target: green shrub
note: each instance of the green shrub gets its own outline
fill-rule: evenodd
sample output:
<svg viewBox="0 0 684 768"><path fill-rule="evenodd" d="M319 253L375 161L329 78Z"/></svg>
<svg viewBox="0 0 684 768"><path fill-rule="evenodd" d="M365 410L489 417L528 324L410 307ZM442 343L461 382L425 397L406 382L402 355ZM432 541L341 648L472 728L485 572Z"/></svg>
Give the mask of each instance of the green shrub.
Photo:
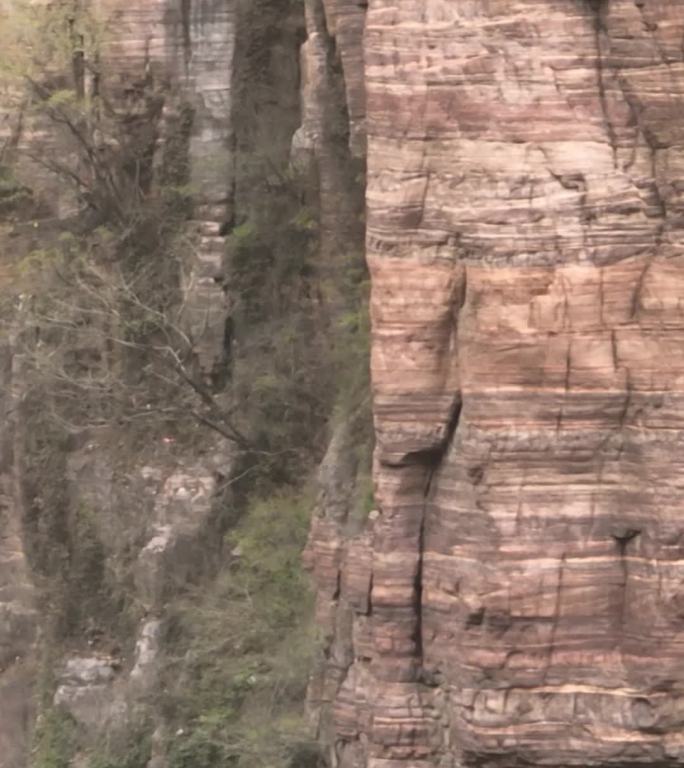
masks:
<svg viewBox="0 0 684 768"><path fill-rule="evenodd" d="M76 724L69 715L58 709L49 709L39 717L34 735L34 748L32 755L31 768L69 768L76 749Z"/></svg>
<svg viewBox="0 0 684 768"><path fill-rule="evenodd" d="M234 756L230 755L225 745L214 739L203 730L196 730L187 739L176 738L171 747L168 758L169 762L169 768L221 768L237 764Z"/></svg>
<svg viewBox="0 0 684 768"><path fill-rule="evenodd" d="M5 214L12 213L21 206L26 204L32 197L30 190L19 182L14 175L13 171L7 166L0 164L0 214Z"/></svg>
<svg viewBox="0 0 684 768"><path fill-rule="evenodd" d="M150 759L151 753L151 740L149 728L144 725L134 729L127 737L122 744L117 747L102 747L89 756L88 768L145 768Z"/></svg>
<svg viewBox="0 0 684 768"><path fill-rule="evenodd" d="M172 660L167 671L169 694L165 703L167 717L177 733L169 747L169 768L264 768L288 768L294 755L313 750L303 716L303 704L315 639L312 598L300 561L307 534L312 501L307 495L284 491L269 498L252 500L239 524L225 538L228 562L210 587L189 597L178 609L169 637Z"/></svg>

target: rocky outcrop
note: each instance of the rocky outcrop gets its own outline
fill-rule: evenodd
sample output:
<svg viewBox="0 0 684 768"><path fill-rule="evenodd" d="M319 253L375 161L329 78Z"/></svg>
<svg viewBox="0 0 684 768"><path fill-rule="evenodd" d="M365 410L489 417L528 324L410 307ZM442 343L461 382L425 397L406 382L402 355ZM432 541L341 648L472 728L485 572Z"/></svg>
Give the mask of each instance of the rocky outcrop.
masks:
<svg viewBox="0 0 684 768"><path fill-rule="evenodd" d="M361 499L357 412L343 409L319 473L320 492L305 558L318 586L317 616L326 647L310 681L309 707L333 768L446 768L534 766L675 766L684 763L681 627L684 616L679 467L682 394L681 336L684 59L684 15L677 2L636 0L398 0L305 0L307 37L301 52L301 125L292 142L292 166L311 186L302 195L318 220L297 222L320 237L315 290L305 291L321 326L333 325L345 312L343 263L365 246L372 282L372 376L375 447L373 504ZM101 84L115 114L141 129L148 147L150 186L193 199L180 266L181 330L193 339L205 397L221 388L230 352L224 237L244 224L245 240L256 224L235 210L255 211L266 187L302 194L275 162L264 185L253 184L254 168L235 181L238 152L265 167L284 156L295 109L288 48L299 36L298 22L273 44L278 54L250 59L241 83L234 61L269 40L263 0L241 18L239 2L104 2L98 5L118 34L104 38ZM211 441L174 448L172 436L136 466L118 464L117 429L104 439L74 434L62 471L66 503L98 544L95 555L126 552L129 584L139 609L126 648L105 647L99 626L68 648L55 666L55 702L93 737L136 716L156 686L168 594L198 571L216 494L232 463ZM22 435L14 429L23 387L10 344L2 340L0 354L0 753L12 768L23 768L30 720L33 651L40 625L22 499ZM26 183L41 190L30 248L40 247L43 221L74 216L77 201L36 165L25 165ZM50 156L60 151L58 137L32 124L2 120L2 151L39 145ZM155 716L155 765L164 765L163 722ZM0 232L3 263L23 248ZM237 132L235 113L254 111ZM367 216L358 193L367 180ZM272 124L286 111L287 130ZM286 5L275 17L289 24Z"/></svg>
<svg viewBox="0 0 684 768"><path fill-rule="evenodd" d="M21 768L27 748L27 734L24 726L31 719L33 712L33 683L35 672L34 654L39 622L35 589L28 564L22 535L21 510L16 493L17 473L14 465L15 443L15 413L17 394L12 387L13 360L10 345L6 341L0 341L0 664L0 754L3 760L3 768Z"/></svg>
<svg viewBox="0 0 684 768"><path fill-rule="evenodd" d="M127 655L117 645L112 652L101 646L103 638L94 633L88 638L88 649L77 642L61 664L53 671L58 681L53 700L55 706L66 712L81 729L83 744L95 744L106 734L109 739L122 739L124 734L138 727L141 721L151 721L159 729L163 729L163 719L154 704L157 700L164 660L162 639L164 623L169 604L185 585L196 581L206 568L207 550L206 536L217 492L217 477L230 467L231 457L218 450L203 461L169 471L168 465L146 466L140 471L134 492L145 500L136 510L149 537L139 550L133 567L134 595L145 612L133 631L133 646ZM101 494L103 481L87 477L87 472L72 481L84 500L89 486ZM102 532L101 539L122 542L126 533L110 529ZM114 510L125 505L124 499L117 498ZM127 504L135 506L132 493ZM117 496L116 487L111 487L110 494ZM133 526L128 520L126 527L130 530Z"/></svg>
<svg viewBox="0 0 684 768"><path fill-rule="evenodd" d="M175 437L153 436L135 467L126 460L126 430L73 429L70 443L48 446L36 463L42 466L61 453L62 469L43 487L28 489L27 445L46 439L36 403L25 401L30 386L12 337L0 339L0 670L0 765L4 768L26 768L34 722L38 673L46 693L50 679L57 682L53 703L77 722L83 743L92 745L150 718L161 657L159 650L160 625L170 594L208 568L207 535L214 509L218 479L229 475L231 458L211 433L199 452L183 454ZM183 244L164 256L167 264L180 261L177 291L183 295L182 329L193 342L199 375L210 389L226 364L227 344L225 335L228 306L222 281L226 226L231 217L233 166L231 100L236 4L231 2L106 2L82 5L101 27L102 43L97 62L86 62L84 90L105 100L112 131L93 136L100 152L125 155L121 141L137 142L144 151L146 189L160 198L173 194L192 201L192 218L178 235ZM31 251L52 246L64 221L89 216L80 199L50 163L54 158L78 168L67 131L42 115L22 115L16 106L22 102L3 93L0 111L0 172L12 163L19 183L32 190L31 203L8 211L10 223L0 225L0 287L2 291L2 329L18 328L22 306L30 300L31 287L21 298L7 286L15 265ZM107 570L118 588L100 602L119 601L112 615L130 600L136 603L114 634L96 617L82 633L57 644L51 624L62 602L86 605L85 594ZM81 555L70 550L69 537L86 531L94 567L61 586L63 571ZM36 644L40 639L55 668L37 669ZM30 507L38 493L41 513L60 524L45 524ZM45 562L50 550L58 562L52 572ZM0 11L14 13L13 3L2 3ZM37 548L35 537L54 538Z"/></svg>
<svg viewBox="0 0 684 768"><path fill-rule="evenodd" d="M362 188L365 160L365 87L363 78L362 39L365 9L357 4L327 0L307 0L306 7L307 38L301 49L302 93L302 124L293 138L293 162L301 168L308 157L315 163L319 199L321 238L321 269L327 269L333 279L343 257L363 248L363 195Z"/></svg>
<svg viewBox="0 0 684 768"><path fill-rule="evenodd" d="M347 663L329 691L334 709L332 763L341 766L569 766L680 765L683 751L679 591L681 581L679 460L681 388L681 185L684 15L676 3L554 1L393 3L377 0L368 11L365 36L368 145L368 258L373 280L373 393L377 444L375 477L377 514L362 544L323 545L331 526L320 529L317 564L322 594L337 601L337 639L350 607L356 617L345 635Z"/></svg>
<svg viewBox="0 0 684 768"><path fill-rule="evenodd" d="M224 333L228 309L225 294L221 287L227 222L231 219L233 164L232 84L237 14L235 2L173 2L166 0L142 4L108 0L100 11L106 30L117 28L117 34L106 34L102 69L107 74L106 83L124 110L129 110L132 101L155 94L161 106L155 121L147 127L155 133L156 184L186 185L193 196L193 217L186 235L193 240L192 257L184 264L182 287L185 303L184 326L197 344L198 363L208 379L225 364ZM184 165L187 169L185 177L177 176L177 168Z"/></svg>

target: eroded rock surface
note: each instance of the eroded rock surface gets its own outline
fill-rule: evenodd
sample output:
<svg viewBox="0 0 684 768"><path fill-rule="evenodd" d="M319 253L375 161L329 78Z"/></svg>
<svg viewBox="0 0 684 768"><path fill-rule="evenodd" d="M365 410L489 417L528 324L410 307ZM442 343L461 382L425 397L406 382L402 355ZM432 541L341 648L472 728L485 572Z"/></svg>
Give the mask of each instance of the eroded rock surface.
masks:
<svg viewBox="0 0 684 768"><path fill-rule="evenodd" d="M186 256L179 270L184 309L181 326L192 337L201 381L213 386L216 371L226 367L226 322L229 310L221 278L233 180L232 129L232 89L236 2L178 2L171 0L126 3L114 0L82 5L102 28L102 44L97 63L87 62L85 90L95 93L94 72L98 73L97 91L106 98L110 118L130 131L129 139L146 148L146 189L152 186L158 195L173 193L192 198L193 214L182 233ZM94 621L86 636L74 638L51 672L58 685L53 702L78 721L89 744L136 721L141 703L149 704L159 665L159 627L170 592L207 565L202 549L219 471L229 473L231 459L210 435L201 456L170 456L161 436L148 453L151 474L121 464L121 442L94 429L92 437L82 430L63 451L64 499L53 485L33 489L50 517L63 502L65 530L72 518L87 524L100 562L122 562L121 553L136 552L131 577L147 616L133 632L127 658L109 658L105 630ZM26 443L35 437L26 431L32 405L24 402L29 387L12 336L0 338L0 753L1 768L26 768L34 725L37 679L36 640L50 644L52 629L45 594L56 581L46 577L33 539L41 525L27 500ZM14 164L17 177L33 197L0 228L0 290L16 264L32 250L51 246L60 223L83 212L83 203L60 175L49 172L52 157L77 167L78 159L56 120L21 114L17 95L4 90L0 98L0 165ZM18 314L28 295L12 303L2 294L3 332L10 310ZM124 130L113 130L98 151L119 152L112 137L123 138ZM2 13L16 13L16 5L2 2ZM84 584L70 584L77 603ZM0 214L9 213L3 197ZM173 262L177 253L162 255Z"/></svg>
<svg viewBox="0 0 684 768"><path fill-rule="evenodd" d="M173 184L163 167L184 162L177 145L187 140L188 183L193 194L194 219L187 231L193 241L193 257L185 266L182 288L186 302L184 324L197 343L198 363L208 378L224 364L224 333L227 310L225 293L221 287L225 241L225 223L231 218L232 152L232 81L237 16L235 0L213 0L206 2L175 2L168 0L140 3L123 3L119 0L106 0L99 12L107 31L103 70L107 75L108 85L124 107L130 109L131 101L153 92L158 98L158 111L146 119L146 129L154 134L158 185Z"/></svg>
<svg viewBox="0 0 684 768"><path fill-rule="evenodd" d="M302 50L302 125L293 142L293 159L300 170L313 166L320 190L321 271L334 287L338 260L358 246L364 224L356 195L368 151L367 255L373 283L373 388L376 443L374 508L363 528L353 512L353 432L337 429L321 471L322 490L306 557L319 585L318 617L327 643L324 666L312 676L311 703L334 768L683 765L684 751L682 491L679 479L683 399L682 222L684 159L684 10L676 0L371 0L306 0L308 39ZM146 123L158 175L172 135L187 141L188 181L197 204L187 233L193 256L183 265L184 325L198 341L198 363L207 382L226 361L226 299L221 285L223 238L232 225L233 59L237 38L234 2L102 2L120 32L102 54L112 101ZM217 474L186 457L143 478L160 496L156 507L141 483L121 495L145 498L144 535L136 555L137 596L148 612L127 663L84 651L66 658L56 701L82 722L105 720L154 687L161 615L174 564L192 571ZM36 633L33 589L23 549L11 418L11 350L3 348L0 441L0 752L19 768L30 714L30 652ZM71 456L71 480L88 499L114 483L104 448L98 457ZM46 178L41 190L58 218L74 212L74 201ZM55 152L54 137L42 135L43 151ZM39 139L25 127L19 145ZM18 133L15 124L1 128L3 139Z"/></svg>
<svg viewBox="0 0 684 768"><path fill-rule="evenodd" d="M368 258L373 280L373 354L377 519L371 524L372 575L356 545L348 545L351 561L321 542L318 572L324 598L338 600L336 637L351 643L353 663L331 675L335 714L333 762L342 767L681 765L684 759L681 618L681 503L680 472L684 261L681 221L684 129L684 10L675 2L528 0L401 2L374 1L368 11L365 35L368 147ZM353 632L339 627L351 604L356 615Z"/></svg>
<svg viewBox="0 0 684 768"><path fill-rule="evenodd" d="M16 492L18 478L14 462L16 445L15 416L17 393L12 386L12 371L15 365L9 340L0 340L0 725L0 751L4 768L22 768L28 740L25 725L33 716L33 687L36 665L34 656L39 624L36 592L28 563L23 539L21 502Z"/></svg>

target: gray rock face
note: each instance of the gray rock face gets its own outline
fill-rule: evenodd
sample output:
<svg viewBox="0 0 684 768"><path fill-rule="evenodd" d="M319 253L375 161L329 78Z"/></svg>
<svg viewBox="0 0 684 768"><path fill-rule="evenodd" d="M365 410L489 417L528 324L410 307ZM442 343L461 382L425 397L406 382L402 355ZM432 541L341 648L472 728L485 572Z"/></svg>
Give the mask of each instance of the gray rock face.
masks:
<svg viewBox="0 0 684 768"><path fill-rule="evenodd" d="M124 3L119 0L104 0L101 12L106 24L116 25L117 33L107 38L103 69L111 82L134 83L145 77L151 78L163 101L158 125L157 164L161 167L165 151L165 140L177 128L185 113L193 116L188 147L189 184L194 193L195 218L188 229L188 236L193 238L193 257L184 272L182 289L185 297L184 326L197 342L198 362L207 376L223 364L225 322L228 309L220 281L223 271L224 236L220 234L222 225L231 218L231 194L234 160L232 154L232 85L236 27L236 3L232 0L197 0L187 3L164 0Z"/></svg>
<svg viewBox="0 0 684 768"><path fill-rule="evenodd" d="M68 712L79 725L83 726L85 730L94 733L121 723L126 714L126 707L124 702L113 695L113 684L116 674L114 661L95 657L77 657L68 660L54 697L55 704Z"/></svg>
<svg viewBox="0 0 684 768"><path fill-rule="evenodd" d="M121 734L134 720L141 707L155 692L159 674L161 621L153 619L144 622L139 629L132 668L128 671L122 669L122 659L100 656L81 656L68 658L59 679L54 698L55 706L67 712L81 728L88 741L95 742L104 732L114 738Z"/></svg>
<svg viewBox="0 0 684 768"><path fill-rule="evenodd" d="M15 365L9 340L0 340L0 750L4 768L24 768L25 753L28 746L25 724L31 721L33 714L33 682L35 671L34 649L38 631L39 616L36 605L36 594L26 556L22 535L22 515L21 500L17 493L17 469L14 463L16 446L15 417L18 394L12 385L12 373Z"/></svg>
<svg viewBox="0 0 684 768"><path fill-rule="evenodd" d="M190 255L181 268L184 312L180 324L193 340L202 380L208 381L225 365L227 302L221 283L226 223L231 219L233 162L232 86L235 43L235 2L223 0L181 3L174 0L133 1L106 0L88 5L102 24L104 45L98 65L102 74L99 86L116 114L137 116L136 97L143 85L160 105L144 129L152 137L154 185L173 184L163 177L169 149L182 131L178 124L189 119L184 161L188 169L187 190L192 190L194 217L183 234ZM165 458L150 468L152 476L140 477L137 466L124 472L117 464L116 438L97 435L84 444L79 436L65 463L65 484L72 509L87 508L93 535L103 544L103 557L118 550L140 548L135 575L140 600L150 614L140 628L135 657L115 668L99 655L83 656L83 647L97 644L97 639L79 638L78 654L67 658L54 703L68 710L95 740L99 732L122 725L155 681L160 616L169 593L205 559L198 539L211 509L217 466L226 474L230 460L210 439L204 447L205 463L200 466L197 456ZM35 609L34 575L29 568L24 534L22 433L15 430L15 419L26 384L13 357L12 339L0 339L0 765L4 768L26 768L28 737L33 717L31 687L35 677L33 652L41 617ZM76 199L65 183L26 155L68 158L57 131L5 111L4 95L0 97L0 162L4 162L9 145L20 149L17 174L36 191L37 211L52 225L77 211ZM11 236L0 224L0 291L9 265L31 249L42 247L43 220L24 237ZM0 13L11 10L12 0L0 3Z"/></svg>
<svg viewBox="0 0 684 768"><path fill-rule="evenodd" d="M158 679L158 672L160 649L160 640L162 625L160 620L150 620L145 622L141 629L136 645L134 666L130 673L130 681L137 689L139 694L144 694L148 695L154 692Z"/></svg>
<svg viewBox="0 0 684 768"><path fill-rule="evenodd" d="M168 476L156 495L151 530L151 536L138 555L135 571L135 579L138 596L146 610L158 613L163 610L165 601L194 574L200 571L204 558L201 533L207 523L212 510L212 503L216 488L215 477L206 464L186 467ZM228 471L231 459L224 455L223 471ZM151 468L146 467L144 473L149 475Z"/></svg>

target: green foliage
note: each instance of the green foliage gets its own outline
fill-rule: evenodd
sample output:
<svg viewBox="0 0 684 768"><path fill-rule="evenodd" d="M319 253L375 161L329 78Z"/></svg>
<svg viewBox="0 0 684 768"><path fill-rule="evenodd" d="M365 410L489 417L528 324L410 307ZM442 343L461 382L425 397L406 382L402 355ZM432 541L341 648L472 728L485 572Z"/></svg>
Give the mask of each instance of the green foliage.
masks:
<svg viewBox="0 0 684 768"><path fill-rule="evenodd" d="M318 219L316 213L311 207L303 206L295 215L290 222L295 231L309 233L318 231Z"/></svg>
<svg viewBox="0 0 684 768"><path fill-rule="evenodd" d="M101 747L90 754L87 764L87 768L145 768L150 760L151 752L151 741L150 730L144 725L133 729L124 740L122 744L115 746L110 745Z"/></svg>
<svg viewBox="0 0 684 768"><path fill-rule="evenodd" d="M31 192L17 180L11 168L0 163L0 214L7 214L13 212L31 200Z"/></svg>
<svg viewBox="0 0 684 768"><path fill-rule="evenodd" d="M234 332L241 341L233 356L233 387L236 400L243 403L244 422L258 451L259 475L263 483L291 482L305 474L313 453L320 448L321 430L328 413L334 373L329 367L324 329L319 323L312 263L317 243L315 228L310 225L311 213L299 204L296 186L284 181L277 194L232 231L228 244L231 293L234 297Z"/></svg>
<svg viewBox="0 0 684 768"><path fill-rule="evenodd" d="M342 414L354 413L366 398L365 411L367 415L369 332L367 308L368 281L361 246L356 250L351 242L347 257L326 265L321 263L318 212L309 197L310 180L286 168L278 170L268 158L258 157L247 171L254 184L263 190L263 197L249 209L251 214L231 231L228 243L229 284L233 298L235 334L241 340L233 355L233 387L236 400L242 404L243 430L249 432L257 449L258 474L249 478L264 492L281 483L295 483L322 454L328 437L328 420L333 409Z"/></svg>
<svg viewBox="0 0 684 768"><path fill-rule="evenodd" d="M39 718L34 735L34 748L32 752L31 768L70 768L76 748L76 725L70 716L58 709L49 709Z"/></svg>
<svg viewBox="0 0 684 768"><path fill-rule="evenodd" d="M106 553L98 532L95 511L82 502L70 510L69 531L71 544L67 564L65 593L68 597L65 621L68 628L83 627L90 617L106 616L117 612L112 610L112 595L108 592L106 580Z"/></svg>
<svg viewBox="0 0 684 768"><path fill-rule="evenodd" d="M356 519L352 522L364 523L375 506L374 486L372 474L372 453L370 449L370 440L365 445L361 445L357 449L361 455L359 457L359 463L360 469L356 479L356 485L354 490L355 496L355 504L352 508L352 516Z"/></svg>
<svg viewBox="0 0 684 768"><path fill-rule="evenodd" d="M194 732L184 740L178 739L172 748L169 759L169 768L216 768L231 765L232 757L229 753L225 744L213 738L206 731L199 730Z"/></svg>
<svg viewBox="0 0 684 768"><path fill-rule="evenodd" d="M306 598L308 587L301 570L300 556L308 529L311 499L292 498L282 494L252 503L245 518L237 528L228 535L228 546L239 553L239 560L231 579L230 590L233 594L241 595L259 594L260 604L254 608L254 616L263 632L272 632L275 640L282 630L293 628L301 615L302 597Z"/></svg>
<svg viewBox="0 0 684 768"><path fill-rule="evenodd" d="M60 90L56 90L48 95L45 102L46 106L56 108L64 108L76 106L78 102L77 94L72 89L62 89Z"/></svg>
<svg viewBox="0 0 684 768"><path fill-rule="evenodd" d="M370 319L368 306L370 286L365 269L365 264L361 263L358 256L351 256L341 274L342 293L345 310L338 314L334 331L336 343L334 349L334 363L339 372L338 383L338 395L335 407L336 419L345 418L362 409L370 422L370 373L369 369L370 349Z"/></svg>
<svg viewBox="0 0 684 768"><path fill-rule="evenodd" d="M75 51L89 57L100 49L105 32L104 26L90 10L86 11L78 0L66 0L57 3L37 4L27 0L8 0L3 14L0 10L0 79L15 79L39 76L46 71L59 71L71 68Z"/></svg>
<svg viewBox="0 0 684 768"><path fill-rule="evenodd" d="M320 753L316 743L305 737L300 719L283 717L275 723L246 727L229 744L222 740L212 736L206 731L196 731L186 740L177 742L172 749L169 759L169 768L223 768L248 766L253 768L315 768L320 765Z"/></svg>
<svg viewBox="0 0 684 768"><path fill-rule="evenodd" d="M180 184L174 185L170 184L161 187L160 192L160 196L166 215L178 217L182 220L188 217L192 209L193 200L197 191L191 184Z"/></svg>
<svg viewBox="0 0 684 768"><path fill-rule="evenodd" d="M245 320L258 319L265 310L271 315L287 309L295 298L301 298L302 279L311 273L310 259L314 256L316 243L314 219L310 210L297 202L296 184L289 188L281 188L277 195L271 193L277 202L269 199L264 207L254 211L251 217L234 228L228 242L231 272L235 294L239 304L238 310Z"/></svg>
<svg viewBox="0 0 684 768"><path fill-rule="evenodd" d="M209 589L192 597L179 606L171 641L176 656L168 671L170 695L166 702L167 714L177 731L169 749L169 768L242 768L283 767L291 765L295 755L314 751L303 717L302 706L315 639L312 617L312 599L300 560L308 529L308 514L312 500L292 492L283 493L252 502L239 525L225 537L230 560Z"/></svg>
<svg viewBox="0 0 684 768"><path fill-rule="evenodd" d="M231 235L232 243L237 252L246 251L253 246L256 241L257 228L252 221L246 221L232 229Z"/></svg>

